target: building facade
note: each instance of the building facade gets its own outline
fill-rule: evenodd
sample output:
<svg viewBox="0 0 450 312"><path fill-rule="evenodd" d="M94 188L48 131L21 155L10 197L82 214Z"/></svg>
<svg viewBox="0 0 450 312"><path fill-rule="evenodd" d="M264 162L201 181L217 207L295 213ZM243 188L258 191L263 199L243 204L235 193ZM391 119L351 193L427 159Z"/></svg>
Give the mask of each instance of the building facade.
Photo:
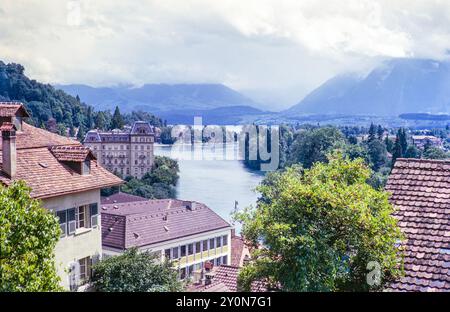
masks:
<svg viewBox="0 0 450 312"><path fill-rule="evenodd" d="M428 144L432 147L443 149L443 140L440 138L434 136L426 135L413 135L412 138L413 144L418 148L422 150L426 147L427 143Z"/></svg>
<svg viewBox="0 0 450 312"><path fill-rule="evenodd" d="M116 129L108 132L104 132L97 130L92 130L87 133L83 142L84 146L89 147L97 159L98 163L111 172L117 172L124 176L132 176L136 178L141 178L145 173L150 172L154 161L154 147L155 135L154 128L148 122L138 121L131 127L120 130Z"/></svg>
<svg viewBox="0 0 450 312"><path fill-rule="evenodd" d="M22 103L0 103L1 158L0 183L7 187L17 180L23 180L31 189L31 197L42 200L42 205L54 213L58 217L62 233L61 237L55 248L55 260L58 274L61 279L61 283L64 288L72 290L79 290L84 288L89 282L92 264L102 257L100 210L100 189L121 184L123 181L97 164L94 156L88 148L84 147L78 142L32 126L22 121L29 116Z"/></svg>
<svg viewBox="0 0 450 312"><path fill-rule="evenodd" d="M153 200L147 200L119 193L107 198L102 199L101 211L102 217L102 232L103 254L106 257L120 254L132 247L136 247L142 251L149 251L156 254L161 259L167 258L173 261L178 270L181 279L191 278L195 280L201 278L204 267L226 265L231 264L231 244L232 226L205 205L200 203L173 199Z"/></svg>

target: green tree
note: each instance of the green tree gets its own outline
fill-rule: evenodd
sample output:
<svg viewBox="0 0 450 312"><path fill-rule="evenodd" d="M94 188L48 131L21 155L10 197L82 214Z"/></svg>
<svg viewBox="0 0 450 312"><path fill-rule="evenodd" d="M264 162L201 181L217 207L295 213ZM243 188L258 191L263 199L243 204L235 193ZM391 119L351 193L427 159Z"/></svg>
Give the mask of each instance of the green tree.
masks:
<svg viewBox="0 0 450 312"><path fill-rule="evenodd" d="M138 252L138 249L133 248L118 256L111 257L101 261L93 267L93 276L92 281L94 286L97 291L110 292L167 292L184 291L184 284L178 280L177 274L170 262L166 261L161 262L148 252Z"/></svg>
<svg viewBox="0 0 450 312"><path fill-rule="evenodd" d="M124 120L121 114L118 106L116 106L111 122L111 128L114 129L122 129L124 125Z"/></svg>
<svg viewBox="0 0 450 312"><path fill-rule="evenodd" d="M386 136L384 141L386 148L389 153L392 153L394 148L394 142L388 137L390 136Z"/></svg>
<svg viewBox="0 0 450 312"><path fill-rule="evenodd" d="M405 158L420 158L421 156L421 151L414 145L409 145L404 155Z"/></svg>
<svg viewBox="0 0 450 312"><path fill-rule="evenodd" d="M106 130L107 121L106 120L105 113L101 111L100 111L96 114L95 121L95 127L101 130Z"/></svg>
<svg viewBox="0 0 450 312"><path fill-rule="evenodd" d="M377 129L377 128L372 122L369 129L368 140L368 142L371 142L375 140L376 139Z"/></svg>
<svg viewBox="0 0 450 312"><path fill-rule="evenodd" d="M441 160L450 158L449 154L442 150L442 149L434 147L429 147L423 151L423 158L428 159L430 159Z"/></svg>
<svg viewBox="0 0 450 312"><path fill-rule="evenodd" d="M381 167L385 165L387 161L387 150L385 144L381 141L377 139L375 139L371 141L368 141L367 146L369 158L372 165L372 168L376 171L378 171Z"/></svg>
<svg viewBox="0 0 450 312"><path fill-rule="evenodd" d="M382 126L380 125L378 125L377 130L377 139L381 141L383 137L384 133L384 130Z"/></svg>
<svg viewBox="0 0 450 312"><path fill-rule="evenodd" d="M93 110L91 106L89 106L87 110L86 123L86 127L87 125L88 130L90 130L94 128L94 121L93 114Z"/></svg>
<svg viewBox="0 0 450 312"><path fill-rule="evenodd" d="M304 168L309 168L316 162L327 162L327 153L329 152L338 146L342 146L345 142L343 134L336 127L325 127L317 129L300 131L295 137L290 150L288 158L288 164L300 163Z"/></svg>
<svg viewBox="0 0 450 312"><path fill-rule="evenodd" d="M399 138L403 153L406 152L406 151L408 147L407 137L406 130L404 128L400 128L398 132Z"/></svg>
<svg viewBox="0 0 450 312"><path fill-rule="evenodd" d="M144 175L142 179L143 181L149 183L147 184L159 183L176 186L179 178L178 171L179 173L179 167L177 161L165 156L156 156L154 162L152 166L152 170Z"/></svg>
<svg viewBox="0 0 450 312"><path fill-rule="evenodd" d="M7 188L0 185L0 291L53 291L60 290L59 279L56 270L54 258L54 249L60 237L60 230L58 221L50 212L41 206L40 201L30 198L30 189L22 182L16 182Z"/></svg>
<svg viewBox="0 0 450 312"><path fill-rule="evenodd" d="M403 157L403 151L400 135L401 137L400 129L399 132L396 137L396 139L394 145L392 157L392 167L393 167L397 159Z"/></svg>
<svg viewBox="0 0 450 312"><path fill-rule="evenodd" d="M351 161L335 153L329 160L329 164L317 163L310 169L305 170L298 166L293 166L282 172L271 173L258 188L261 195L255 208L249 208L235 214L235 219L243 223L242 234L252 245L261 247L253 250L251 260L240 272L239 281L240 289L249 290L251 283L256 280L265 280L273 287L278 287L284 291L363 291L380 289L392 279L400 276L402 271L402 256L396 244L403 237L395 219L391 214L394 210L388 201L388 193L376 190L366 183L371 171L361 159ZM378 263L381 270L381 279L379 284L368 284L366 280L368 271L367 267L370 262Z"/></svg>
<svg viewBox="0 0 450 312"><path fill-rule="evenodd" d="M85 127L82 125L80 125L80 126L77 133L77 139L81 142L83 142L84 139L86 134Z"/></svg>

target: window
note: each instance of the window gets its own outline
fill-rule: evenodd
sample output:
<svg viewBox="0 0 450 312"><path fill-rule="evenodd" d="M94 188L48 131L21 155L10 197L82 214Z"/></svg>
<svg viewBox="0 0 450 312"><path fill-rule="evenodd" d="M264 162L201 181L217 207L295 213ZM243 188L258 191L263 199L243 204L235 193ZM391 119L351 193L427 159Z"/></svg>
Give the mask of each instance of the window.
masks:
<svg viewBox="0 0 450 312"><path fill-rule="evenodd" d="M195 266L191 265L188 267L188 276L191 277L193 275L194 267Z"/></svg>
<svg viewBox="0 0 450 312"><path fill-rule="evenodd" d="M208 249L208 240L204 240L202 243L203 247L203 251L207 251Z"/></svg>
<svg viewBox="0 0 450 312"><path fill-rule="evenodd" d="M165 249L165 257L166 259L170 259L170 249Z"/></svg>
<svg viewBox="0 0 450 312"><path fill-rule="evenodd" d="M197 253L201 252L201 242L196 242L195 245L195 252Z"/></svg>
<svg viewBox="0 0 450 312"><path fill-rule="evenodd" d="M193 250L193 244L192 243L188 245L188 255L192 255L194 253Z"/></svg>
<svg viewBox="0 0 450 312"><path fill-rule="evenodd" d="M228 264L228 260L227 256L223 256L222 259L222 264L227 265Z"/></svg>
<svg viewBox="0 0 450 312"><path fill-rule="evenodd" d="M86 175L90 174L91 170L91 164L90 160L87 160L82 163L82 175Z"/></svg>
<svg viewBox="0 0 450 312"><path fill-rule="evenodd" d="M61 230L62 231L61 236L62 237L66 236L67 228L67 210L64 210L56 212L56 216L58 217Z"/></svg>
<svg viewBox="0 0 450 312"><path fill-rule="evenodd" d="M182 268L180 271L180 279L185 279L186 275L186 268Z"/></svg>
<svg viewBox="0 0 450 312"><path fill-rule="evenodd" d="M82 228L87 227L86 220L86 206L81 206L76 209L76 228Z"/></svg>
<svg viewBox="0 0 450 312"><path fill-rule="evenodd" d="M79 269L80 275L79 273L80 284L86 283L89 279L90 278L92 261L91 261L90 257L86 257L86 258L81 259L77 262L79 262Z"/></svg>
<svg viewBox="0 0 450 312"><path fill-rule="evenodd" d="M221 247L222 245L222 243L221 238L223 237L217 237L216 240L216 244L217 248Z"/></svg>
<svg viewBox="0 0 450 312"><path fill-rule="evenodd" d="M178 259L179 257L179 248L177 247L173 248L172 249L172 255L173 259Z"/></svg>
<svg viewBox="0 0 450 312"><path fill-rule="evenodd" d="M180 251L181 257L185 257L186 255L186 246L184 245L182 246L181 247L181 253Z"/></svg>
<svg viewBox="0 0 450 312"><path fill-rule="evenodd" d="M228 237L229 236L226 235L222 236L222 244L223 246L227 246L228 244Z"/></svg>
<svg viewBox="0 0 450 312"><path fill-rule="evenodd" d="M98 226L98 217L99 219L98 210L98 204L96 203L94 203L89 205L91 225L91 227L94 227Z"/></svg>
<svg viewBox="0 0 450 312"><path fill-rule="evenodd" d="M77 209L73 208L72 208L67 210L67 215L68 229L68 233L69 235L74 233L76 229L76 219L75 214L76 216L75 210Z"/></svg>
<svg viewBox="0 0 450 312"><path fill-rule="evenodd" d="M211 241L210 242L209 247L210 249L214 249L215 247L215 239L213 238L209 240Z"/></svg>

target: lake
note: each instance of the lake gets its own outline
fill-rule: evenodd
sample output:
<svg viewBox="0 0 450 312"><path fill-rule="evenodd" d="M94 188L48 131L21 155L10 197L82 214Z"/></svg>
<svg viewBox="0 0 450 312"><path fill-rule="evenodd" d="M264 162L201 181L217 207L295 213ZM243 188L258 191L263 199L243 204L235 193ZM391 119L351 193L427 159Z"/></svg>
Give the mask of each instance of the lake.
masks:
<svg viewBox="0 0 450 312"><path fill-rule="evenodd" d="M155 145L155 155L168 156L178 160L180 171L180 177L177 187L177 198L185 200L192 200L204 203L226 220L231 221L230 215L233 211L235 206L235 201L239 202L237 206L241 209L250 205L255 205L258 195L253 189L260 183L264 176L262 173L247 169L240 160L232 157L227 157L223 155L236 155L238 146L237 143L220 144L215 144L213 149L209 144L198 143L194 145L184 144L177 148L173 148L169 145ZM240 226L236 223L236 231L239 232Z"/></svg>

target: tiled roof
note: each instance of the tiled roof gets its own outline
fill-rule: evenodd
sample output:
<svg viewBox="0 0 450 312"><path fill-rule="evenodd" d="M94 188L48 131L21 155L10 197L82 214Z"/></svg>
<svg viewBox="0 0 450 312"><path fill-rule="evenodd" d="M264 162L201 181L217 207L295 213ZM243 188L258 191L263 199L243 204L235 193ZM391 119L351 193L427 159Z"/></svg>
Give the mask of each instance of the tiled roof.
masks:
<svg viewBox="0 0 450 312"><path fill-rule="evenodd" d="M80 142L46 131L46 130L34 127L24 122L23 121L22 127L22 131L16 132L16 149L26 149L42 147L62 146L73 145L80 146ZM2 139L0 135L0 151L2 148Z"/></svg>
<svg viewBox="0 0 450 312"><path fill-rule="evenodd" d="M450 291L450 161L423 160L411 159L398 159L389 178L386 188L392 194L390 199L396 210L394 215L398 218L400 227L407 237L405 244L405 276L398 281L389 286L389 290L402 291Z"/></svg>
<svg viewBox="0 0 450 312"><path fill-rule="evenodd" d="M243 266L244 259L246 256L250 257L250 252L248 247L246 245L243 238L239 236L233 236L231 239L231 265L234 266L239 267Z"/></svg>
<svg viewBox="0 0 450 312"><path fill-rule="evenodd" d="M71 193L75 193L93 189L103 188L121 184L123 181L105 169L98 165L96 161L92 161L91 166L91 174L83 175L75 172L67 166L57 160L52 153L46 146L42 148L38 148L17 150L17 171L14 180L24 180L32 189L31 195L35 198L47 198ZM0 176L0 181L6 185L11 184L11 179L1 171Z"/></svg>
<svg viewBox="0 0 450 312"><path fill-rule="evenodd" d="M16 116L29 117L29 115L20 102L0 102L0 117L12 117Z"/></svg>
<svg viewBox="0 0 450 312"><path fill-rule="evenodd" d="M61 161L82 162L86 160L87 158L91 159L95 159L95 157L92 153L88 147L80 146L54 146L50 149L57 160Z"/></svg>
<svg viewBox="0 0 450 312"><path fill-rule="evenodd" d="M210 292L237 292L238 290L237 281L240 268L235 266L226 265L222 265L214 269L214 276L210 285L193 285L190 289L191 291ZM261 281L254 281L251 286L251 292L266 292L267 288L265 283Z"/></svg>
<svg viewBox="0 0 450 312"><path fill-rule="evenodd" d="M171 199L164 199L162 200L153 200L106 204L102 204L101 210L102 216L102 241L103 245L122 249L126 249L134 246L139 247L201 233L230 227L230 224L224 220L204 204L199 203L195 203L192 209L187 207L193 202Z"/></svg>
<svg viewBox="0 0 450 312"><path fill-rule="evenodd" d="M121 203L139 201L147 201L148 199L138 196L121 192L119 192L114 194L107 197L102 197L101 200L101 204L104 205L110 204Z"/></svg>
<svg viewBox="0 0 450 312"><path fill-rule="evenodd" d="M0 183L8 186L16 180L23 180L31 189L31 196L35 198L47 198L108 187L122 183L123 181L100 166L93 160L90 169L90 173L82 175L60 161L78 161L87 159L95 159L88 149L84 148L79 142L32 126L21 121L22 126L20 130L16 132L16 172L12 179L2 169L4 164L0 162ZM1 130L11 130L13 117L29 117L22 103L14 102L0 102ZM2 156L2 139L0 135L0 156Z"/></svg>

